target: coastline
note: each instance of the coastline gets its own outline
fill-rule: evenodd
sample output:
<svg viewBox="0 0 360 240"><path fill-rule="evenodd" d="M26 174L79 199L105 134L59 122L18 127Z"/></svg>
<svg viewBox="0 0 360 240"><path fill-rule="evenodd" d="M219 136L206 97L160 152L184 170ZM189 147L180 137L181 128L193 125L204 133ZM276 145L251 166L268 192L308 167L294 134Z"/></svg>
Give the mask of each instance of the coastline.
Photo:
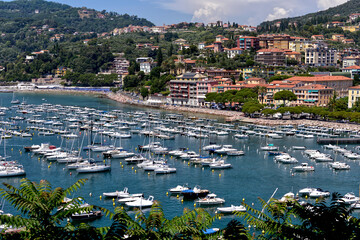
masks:
<svg viewBox="0 0 360 240"><path fill-rule="evenodd" d="M172 111L183 112L206 114L221 116L225 118L229 122L237 121L240 122L254 124L274 126L285 125L301 125L321 127L325 127L337 129L345 129L355 131L360 131L360 125L347 123L340 123L323 121L315 120L302 119L296 120L277 120L258 118L253 118L245 117L243 113L239 112L220 110L204 108L194 108L178 106L164 105L158 105L156 108ZM140 103L135 101L129 97L119 93L116 94L112 93L107 93L106 95L109 99L120 102L126 104L130 104L147 107L155 107L155 106Z"/></svg>
<svg viewBox="0 0 360 240"><path fill-rule="evenodd" d="M46 93L67 94L72 93L77 94L92 95L96 95L99 97L103 97L123 104L134 105L142 107L154 108L177 112L182 112L202 114L206 114L223 117L228 122L235 122L235 121L244 123L264 125L272 126L289 125L302 125L318 127L325 127L337 129L345 129L353 131L360 131L360 125L354 124L344 123L330 122L324 121L303 119L295 120L277 120L258 118L253 118L245 117L242 112L229 111L204 108L195 108L179 106L163 105L150 105L134 99L122 93L105 92L97 91L64 90L58 89L36 89L38 90L18 91L16 92L37 93Z"/></svg>

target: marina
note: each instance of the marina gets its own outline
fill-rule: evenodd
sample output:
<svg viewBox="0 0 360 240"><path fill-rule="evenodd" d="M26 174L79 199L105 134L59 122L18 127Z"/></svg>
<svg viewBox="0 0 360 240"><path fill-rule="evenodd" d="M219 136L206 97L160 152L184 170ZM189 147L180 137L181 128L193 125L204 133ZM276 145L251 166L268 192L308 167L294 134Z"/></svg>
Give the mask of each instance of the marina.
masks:
<svg viewBox="0 0 360 240"><path fill-rule="evenodd" d="M115 206L129 206L130 214L134 207L149 207L154 200L159 201L168 217L173 217L182 213L184 208L193 209L200 199L212 194L201 206L214 215L218 207L225 212L233 208L237 211L243 211L240 205L243 200L249 204L254 203L254 208L261 208L258 197L267 200L278 187L275 198L280 198L290 191L296 193L304 188L325 189L329 192L338 192L343 195L353 192L358 196L360 162L358 156L360 152L356 145L349 145L338 143L323 145L316 143L319 138L335 140L360 134L346 129L331 129L301 125L273 126L240 123L230 124L220 117L190 113L183 114L120 104L110 100L86 95L63 95L15 93L16 99L25 99L27 104L11 104L13 94L1 93L2 105L0 110L6 114L0 117L3 138L0 147L0 155L5 157L4 162L14 162L24 170L27 178L32 181L49 180L53 186L67 187L80 178L88 178L87 182L78 193L88 203L113 210L114 197L117 200ZM92 224L96 226L108 225L111 221L104 217L95 217ZM22 177L5 177L0 178L4 182L18 186ZM313 167L312 171L293 171L296 166ZM234 216L230 214L223 217L219 224L225 224ZM9 204L5 203L4 212L17 213ZM216 204L206 204L212 199L216 199ZM316 192L311 196L321 196L322 193ZM306 200L315 202L315 197ZM348 169L341 172L335 169Z"/></svg>

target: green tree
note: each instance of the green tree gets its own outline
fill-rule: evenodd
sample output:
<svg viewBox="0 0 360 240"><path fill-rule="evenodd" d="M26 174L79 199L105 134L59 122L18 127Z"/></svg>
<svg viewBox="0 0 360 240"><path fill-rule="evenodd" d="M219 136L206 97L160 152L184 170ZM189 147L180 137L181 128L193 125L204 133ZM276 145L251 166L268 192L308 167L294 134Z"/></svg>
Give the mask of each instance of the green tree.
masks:
<svg viewBox="0 0 360 240"><path fill-rule="evenodd" d="M315 204L308 203L301 205L296 201L279 202L277 199L273 199L268 203L261 199L259 199L264 210L262 211L256 210L244 203L242 204L247 208L246 212L237 213L238 216L244 217L248 224L255 226L257 230L262 231L262 239L269 239L325 239L329 240L342 239L358 239L360 235L360 221L351 215L353 210L348 208L342 201L339 201L340 195L334 192L330 204L326 205L321 199Z"/></svg>
<svg viewBox="0 0 360 240"><path fill-rule="evenodd" d="M156 57L157 62L157 66L160 67L163 61L163 56L161 48L159 46L159 48L157 52L157 59Z"/></svg>
<svg viewBox="0 0 360 240"><path fill-rule="evenodd" d="M93 210L93 207L80 207L81 198L74 198L70 201L66 203L63 202L66 197L71 195L81 187L86 181L86 179L81 179L67 189L60 188L60 187L53 189L49 182L45 180L41 180L40 183L34 183L27 179L22 179L19 188L17 188L4 182L5 189L0 189L0 195L6 199L17 210L23 215L16 216L0 215L0 219L1 223L17 227L25 227L27 231L24 232L26 238L33 239L66 239L74 233L75 228L68 226L64 228L61 226L62 222L68 218L73 214L83 211L89 211Z"/></svg>
<svg viewBox="0 0 360 240"><path fill-rule="evenodd" d="M143 87L140 88L140 93L144 100L149 94L149 92L147 88Z"/></svg>
<svg viewBox="0 0 360 240"><path fill-rule="evenodd" d="M293 101L297 100L297 96L292 92L287 90L282 90L284 91L280 91L274 94L274 100L283 100L283 105L285 105L285 101Z"/></svg>

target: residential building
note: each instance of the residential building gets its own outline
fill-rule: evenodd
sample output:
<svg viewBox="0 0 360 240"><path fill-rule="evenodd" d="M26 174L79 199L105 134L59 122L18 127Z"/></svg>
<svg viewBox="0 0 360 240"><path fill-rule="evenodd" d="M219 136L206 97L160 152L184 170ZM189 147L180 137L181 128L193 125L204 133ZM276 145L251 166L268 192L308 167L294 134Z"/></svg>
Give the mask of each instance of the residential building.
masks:
<svg viewBox="0 0 360 240"><path fill-rule="evenodd" d="M294 60L298 62L300 65L301 61L301 53L289 50L284 50L285 54L286 61L287 60Z"/></svg>
<svg viewBox="0 0 360 240"><path fill-rule="evenodd" d="M319 67L320 66L336 66L337 64L337 50L333 48L329 48L329 47L323 44L319 44L317 47L309 48L305 49L305 63L306 65Z"/></svg>
<svg viewBox="0 0 360 240"><path fill-rule="evenodd" d="M72 70L65 67L61 66L62 67L58 67L55 72L57 74L55 75L61 76L65 76L67 72L71 71Z"/></svg>
<svg viewBox="0 0 360 240"><path fill-rule="evenodd" d="M360 13L352 13L354 14L350 14L349 17L349 21L352 22L356 20L360 17Z"/></svg>
<svg viewBox="0 0 360 240"><path fill-rule="evenodd" d="M205 48L205 42L200 42L198 45L198 49L201 50Z"/></svg>
<svg viewBox="0 0 360 240"><path fill-rule="evenodd" d="M136 62L139 63L148 62L152 61L152 58L148 57L138 57L140 58L136 58Z"/></svg>
<svg viewBox="0 0 360 240"><path fill-rule="evenodd" d="M359 31L359 26L342 26L343 31L347 31L354 32Z"/></svg>
<svg viewBox="0 0 360 240"><path fill-rule="evenodd" d="M309 84L311 85L306 85L298 87L293 88L293 93L297 96L297 100L293 102L292 101L292 105L299 105L312 106L323 107L327 106L333 96L333 93L334 89L328 87L320 84Z"/></svg>
<svg viewBox="0 0 360 240"><path fill-rule="evenodd" d="M181 46L188 43L187 40L183 39L178 39L174 41L174 44Z"/></svg>
<svg viewBox="0 0 360 240"><path fill-rule="evenodd" d="M146 74L150 74L150 73L153 68L157 66L157 62L141 62L140 65L140 71L142 71Z"/></svg>
<svg viewBox="0 0 360 240"><path fill-rule="evenodd" d="M274 101L274 96L277 92L286 90L288 91L292 91L293 93L293 89L296 87L299 87L303 85L301 81L296 80L292 80L286 79L287 80L278 81L274 81L267 85L267 91L264 97L264 103L270 104L274 104L276 106L283 104L283 101L275 100Z"/></svg>
<svg viewBox="0 0 360 240"><path fill-rule="evenodd" d="M289 42L292 41L290 35L282 34L277 35L271 34L263 34L265 35L260 35L258 36L259 40L259 46L260 48L271 49L275 48L276 49L289 49Z"/></svg>
<svg viewBox="0 0 360 240"><path fill-rule="evenodd" d="M312 35L311 38L313 40L324 40L325 39L324 35Z"/></svg>
<svg viewBox="0 0 360 240"><path fill-rule="evenodd" d="M360 86L352 86L354 87L350 87L348 93L348 108L352 108L356 102L360 100Z"/></svg>
<svg viewBox="0 0 360 240"><path fill-rule="evenodd" d="M360 76L360 66L354 65L352 66L350 66L342 69L342 72L349 73L351 74L351 78L354 79L354 75L356 75Z"/></svg>
<svg viewBox="0 0 360 240"><path fill-rule="evenodd" d="M280 49L273 48L271 49L262 49L258 50L256 55L255 57L255 61L262 64L266 65L275 66L284 66L285 64L285 53L284 51Z"/></svg>
<svg viewBox="0 0 360 240"><path fill-rule="evenodd" d="M237 39L237 48L239 48L245 50L253 50L251 49L258 50L260 47L259 43L259 39L258 37L246 36L239 36Z"/></svg>
<svg viewBox="0 0 360 240"><path fill-rule="evenodd" d="M311 47L313 46L312 42L304 38L298 37L292 37L293 41L290 41L289 44L289 49L295 52L304 52L306 48Z"/></svg>
<svg viewBox="0 0 360 240"><path fill-rule="evenodd" d="M340 42L345 39L345 36L342 34L333 34L332 36L332 40Z"/></svg>
<svg viewBox="0 0 360 240"><path fill-rule="evenodd" d="M115 71L115 73L119 75L119 77L123 76L128 74L128 69L130 65L130 62L123 57L123 54L121 54L121 55L115 58L114 59L113 63L113 67Z"/></svg>
<svg viewBox="0 0 360 240"><path fill-rule="evenodd" d="M237 70L231 70L215 69L216 70L207 69L205 73L208 75L209 79L212 79L216 77L230 78L239 79L239 77L241 73L241 71Z"/></svg>
<svg viewBox="0 0 360 240"><path fill-rule="evenodd" d="M170 91L171 103L173 104L191 106L200 106L205 105L205 96L208 92L209 88L208 84L209 82L207 76L197 73L184 73L183 75L177 76L175 80L170 80Z"/></svg>
<svg viewBox="0 0 360 240"><path fill-rule="evenodd" d="M343 63L342 67L345 68L353 66L360 66L360 56L348 56L343 58Z"/></svg>
<svg viewBox="0 0 360 240"><path fill-rule="evenodd" d="M233 48L229 49L225 48L224 51L225 52L227 53L228 58L233 58L237 55L239 55L243 53L243 49L239 48Z"/></svg>
<svg viewBox="0 0 360 240"><path fill-rule="evenodd" d="M218 42L214 42L214 53L224 52L223 51L223 49L222 42L216 41Z"/></svg>
<svg viewBox="0 0 360 240"><path fill-rule="evenodd" d="M346 97L348 93L348 89L353 85L353 79L347 77L341 76L321 76L307 77L295 76L288 79L286 80L291 81L298 81L303 83L303 85L318 84L320 84L326 86L326 87L334 89L335 90L338 97Z"/></svg>

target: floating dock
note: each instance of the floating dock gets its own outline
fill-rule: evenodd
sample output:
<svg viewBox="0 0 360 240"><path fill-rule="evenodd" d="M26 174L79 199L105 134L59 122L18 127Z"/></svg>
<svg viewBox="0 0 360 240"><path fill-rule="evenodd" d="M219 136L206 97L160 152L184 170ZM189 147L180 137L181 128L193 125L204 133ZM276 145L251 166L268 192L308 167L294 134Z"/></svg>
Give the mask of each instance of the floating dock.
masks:
<svg viewBox="0 0 360 240"><path fill-rule="evenodd" d="M317 141L318 144L334 144L332 145L341 144L360 144L360 138L318 138Z"/></svg>

